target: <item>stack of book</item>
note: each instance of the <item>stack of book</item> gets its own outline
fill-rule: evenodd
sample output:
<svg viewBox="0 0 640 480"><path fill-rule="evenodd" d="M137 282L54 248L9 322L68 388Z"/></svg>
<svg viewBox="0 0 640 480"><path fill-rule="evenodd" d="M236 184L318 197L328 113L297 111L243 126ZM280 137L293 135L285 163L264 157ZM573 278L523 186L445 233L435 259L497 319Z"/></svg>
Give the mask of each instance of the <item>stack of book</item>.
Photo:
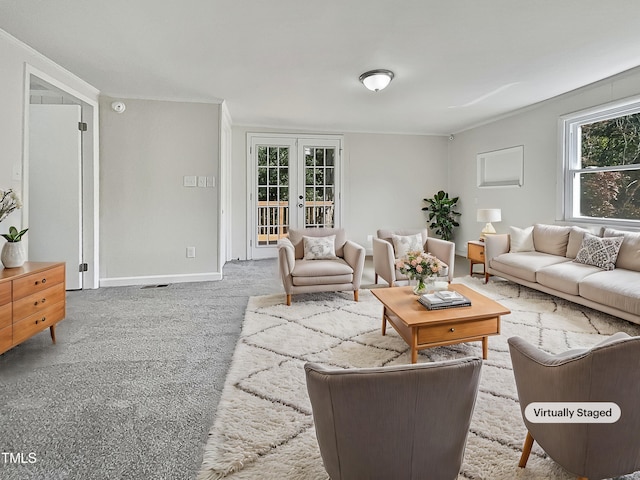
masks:
<svg viewBox="0 0 640 480"><path fill-rule="evenodd" d="M419 297L419 302L429 310L433 310L458 307L471 306L471 302L468 298L457 292L448 290L444 290L433 293L424 294Z"/></svg>

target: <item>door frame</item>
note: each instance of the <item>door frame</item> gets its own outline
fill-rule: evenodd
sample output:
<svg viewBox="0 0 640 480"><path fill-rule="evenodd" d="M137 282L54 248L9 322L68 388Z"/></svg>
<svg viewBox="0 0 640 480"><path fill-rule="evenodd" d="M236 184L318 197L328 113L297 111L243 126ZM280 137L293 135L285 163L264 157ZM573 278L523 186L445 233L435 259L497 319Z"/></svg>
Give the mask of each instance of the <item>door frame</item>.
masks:
<svg viewBox="0 0 640 480"><path fill-rule="evenodd" d="M336 210L335 214L336 222L335 226L340 228L343 216L342 196L344 164L343 154L344 144L344 135L326 134L280 133L258 132L246 132L246 171L247 187L246 244L246 259L250 260L254 259L252 242L254 238L254 227L256 223L256 214L254 194L256 190L257 174L257 165L254 164L252 146L255 139L265 138L275 142L289 140L293 140L294 146L292 150L295 154L297 164L293 168L296 172L303 166L299 157L300 142L318 140L333 141L338 143L337 167L335 173L336 189Z"/></svg>
<svg viewBox="0 0 640 480"><path fill-rule="evenodd" d="M83 288L94 289L99 287L99 110L98 101L87 96L25 62L24 77L23 130L23 155L21 169L14 169L22 178L22 225L28 226L29 216L29 115L31 75L70 95L76 99L81 108L83 122L87 124L87 132L83 135L82 150L82 159L83 193L82 203L83 219L82 240L83 260L88 266L88 271L83 274ZM28 237L26 247L28 253Z"/></svg>

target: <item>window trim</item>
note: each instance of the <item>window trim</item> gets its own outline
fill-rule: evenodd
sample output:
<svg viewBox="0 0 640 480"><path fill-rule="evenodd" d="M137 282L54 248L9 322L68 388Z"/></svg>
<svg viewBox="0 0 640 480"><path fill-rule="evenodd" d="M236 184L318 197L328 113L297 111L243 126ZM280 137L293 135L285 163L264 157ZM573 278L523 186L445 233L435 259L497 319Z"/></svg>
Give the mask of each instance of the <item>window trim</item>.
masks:
<svg viewBox="0 0 640 480"><path fill-rule="evenodd" d="M575 205L574 201L576 180L575 173L585 169L579 168L580 156L580 137L577 133L579 128L585 124L606 120L636 113L640 113L640 95L596 106L561 116L559 122L560 158L559 172L561 180L559 184L559 215L565 222L626 227L640 227L640 220L633 220L597 217L586 217L577 215L574 211ZM617 166L592 168L588 171L599 171L640 170L640 165L622 167Z"/></svg>

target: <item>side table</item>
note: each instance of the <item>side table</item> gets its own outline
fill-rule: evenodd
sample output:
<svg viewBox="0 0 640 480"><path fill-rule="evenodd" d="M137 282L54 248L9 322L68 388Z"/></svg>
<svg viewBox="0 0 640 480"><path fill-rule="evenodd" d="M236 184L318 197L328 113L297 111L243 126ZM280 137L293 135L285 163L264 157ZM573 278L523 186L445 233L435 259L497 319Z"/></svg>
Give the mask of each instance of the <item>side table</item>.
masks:
<svg viewBox="0 0 640 480"><path fill-rule="evenodd" d="M478 241L468 241L468 249L467 258L470 263L470 275L473 276L473 266L476 264L483 264L483 275L486 273L485 268L485 247L484 242Z"/></svg>

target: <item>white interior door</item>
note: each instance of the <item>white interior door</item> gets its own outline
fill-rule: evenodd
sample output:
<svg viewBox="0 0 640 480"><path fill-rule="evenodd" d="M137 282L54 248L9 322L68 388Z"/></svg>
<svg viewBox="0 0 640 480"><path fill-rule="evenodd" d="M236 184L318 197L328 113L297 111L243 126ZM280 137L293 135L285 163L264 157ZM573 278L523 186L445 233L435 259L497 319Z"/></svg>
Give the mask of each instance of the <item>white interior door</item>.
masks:
<svg viewBox="0 0 640 480"><path fill-rule="evenodd" d="M82 147L81 133L78 126L81 121L81 107L77 105L30 105L29 130L29 154L28 171L29 193L29 228L28 257L29 261L66 261L66 289L82 289L82 274L79 267L82 262Z"/></svg>

